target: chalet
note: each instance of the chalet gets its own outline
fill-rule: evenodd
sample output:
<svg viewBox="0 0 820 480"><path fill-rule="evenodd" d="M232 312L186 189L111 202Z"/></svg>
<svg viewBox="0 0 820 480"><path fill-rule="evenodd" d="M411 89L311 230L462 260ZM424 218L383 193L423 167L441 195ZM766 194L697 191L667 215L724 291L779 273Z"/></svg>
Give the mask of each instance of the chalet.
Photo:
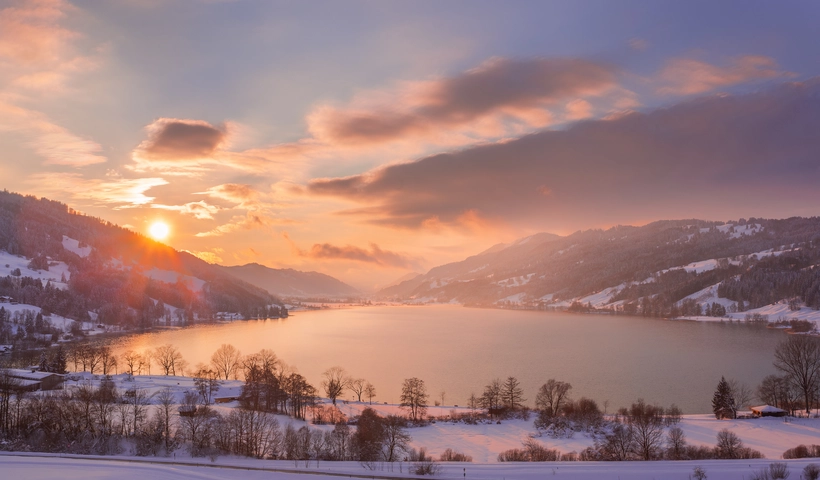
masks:
<svg viewBox="0 0 820 480"><path fill-rule="evenodd" d="M786 411L779 408L768 405L761 405L763 406L751 407L751 411L755 417L782 417L786 416Z"/></svg>
<svg viewBox="0 0 820 480"><path fill-rule="evenodd" d="M56 373L35 371L37 369L7 369L5 374L14 379L16 379L20 389L25 391L46 390L53 390L62 388L64 380L64 376Z"/></svg>

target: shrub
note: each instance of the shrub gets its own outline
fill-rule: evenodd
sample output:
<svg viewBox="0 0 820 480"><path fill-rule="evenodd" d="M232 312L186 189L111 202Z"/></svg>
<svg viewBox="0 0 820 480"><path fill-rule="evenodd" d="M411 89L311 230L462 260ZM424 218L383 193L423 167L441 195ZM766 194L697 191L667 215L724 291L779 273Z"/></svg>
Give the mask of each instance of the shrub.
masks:
<svg viewBox="0 0 820 480"><path fill-rule="evenodd" d="M807 464L803 471L803 476L804 480L818 480L820 477L820 466L813 464Z"/></svg>
<svg viewBox="0 0 820 480"><path fill-rule="evenodd" d="M693 472L692 477L696 480L706 480L707 476L705 471L702 467L698 466L693 469Z"/></svg>
<svg viewBox="0 0 820 480"><path fill-rule="evenodd" d="M805 458L820 457L820 445L811 445L809 446L801 444L796 447L786 450L783 454L783 459L794 459Z"/></svg>
<svg viewBox="0 0 820 480"><path fill-rule="evenodd" d="M790 475L787 464L780 462L776 462L769 465L769 472L771 480L778 480L787 479Z"/></svg>
<svg viewBox="0 0 820 480"><path fill-rule="evenodd" d="M454 451L448 447L440 456L440 461L445 462L472 462L472 457L468 455Z"/></svg>
<svg viewBox="0 0 820 480"><path fill-rule="evenodd" d="M409 470L411 474L423 476L428 475L433 476L439 474L441 470L441 466L431 460L427 460L423 461L417 462L410 466Z"/></svg>

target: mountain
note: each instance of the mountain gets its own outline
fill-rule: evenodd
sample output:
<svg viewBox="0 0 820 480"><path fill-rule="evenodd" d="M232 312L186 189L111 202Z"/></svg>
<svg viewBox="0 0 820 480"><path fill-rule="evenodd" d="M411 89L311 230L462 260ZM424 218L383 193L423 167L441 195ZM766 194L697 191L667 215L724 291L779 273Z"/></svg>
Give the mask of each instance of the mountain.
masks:
<svg viewBox="0 0 820 480"><path fill-rule="evenodd" d="M534 308L595 308L658 316L696 315L715 304L714 310L759 308L787 299L809 309L820 309L820 217L779 219L751 219L725 223L699 220L679 220L659 221L641 227L618 226L605 230L580 231L565 237L540 233L506 245L499 245L462 261L433 268L426 274L376 293L377 298L411 302L455 302L464 304Z"/></svg>
<svg viewBox="0 0 820 480"><path fill-rule="evenodd" d="M81 215L62 203L3 191L0 196L0 295L68 318L117 325L127 328L144 328L160 324L184 324L213 318L221 312L237 313L246 316L287 316L287 311L278 299L263 290L195 257L98 218Z"/></svg>
<svg viewBox="0 0 820 480"><path fill-rule="evenodd" d="M226 272L244 281L262 288L275 295L285 297L317 297L326 296L331 297L354 296L360 295L359 291L335 278L318 272L304 272L291 269L274 269L255 263L240 266L220 267Z"/></svg>

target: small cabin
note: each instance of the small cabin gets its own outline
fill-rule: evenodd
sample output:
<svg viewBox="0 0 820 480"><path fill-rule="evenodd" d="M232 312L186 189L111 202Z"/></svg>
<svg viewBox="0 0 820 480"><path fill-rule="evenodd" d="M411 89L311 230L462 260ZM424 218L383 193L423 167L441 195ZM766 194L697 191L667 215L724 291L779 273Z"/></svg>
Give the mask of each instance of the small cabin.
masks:
<svg viewBox="0 0 820 480"><path fill-rule="evenodd" d="M786 411L782 409L773 406L767 405L761 405L763 406L751 407L752 414L756 417L782 417L786 416Z"/></svg>
<svg viewBox="0 0 820 480"><path fill-rule="evenodd" d="M35 367L28 369L9 369L4 372L10 377L17 380L20 389L27 391L42 390L53 390L63 388L64 375L48 372L36 371Z"/></svg>

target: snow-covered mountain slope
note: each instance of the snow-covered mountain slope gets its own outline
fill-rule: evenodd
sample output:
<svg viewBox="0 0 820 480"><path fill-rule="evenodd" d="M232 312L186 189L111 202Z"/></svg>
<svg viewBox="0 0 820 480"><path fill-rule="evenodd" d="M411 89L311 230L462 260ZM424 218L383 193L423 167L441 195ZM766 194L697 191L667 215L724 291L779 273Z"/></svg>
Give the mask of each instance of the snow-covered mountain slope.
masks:
<svg viewBox="0 0 820 480"><path fill-rule="evenodd" d="M679 306L689 307L697 303L703 309L715 303L728 311L740 302L741 312L775 304L784 298L769 298L771 293L758 293L743 299L744 288L737 287L738 282L757 284L763 282L788 283L786 271L800 266L802 277L812 277L811 268L820 261L817 246L820 235L820 218L792 218L784 220L751 219L725 223L690 220L656 222L642 227L617 226L604 231L592 230L561 237L540 234L506 245L499 245L463 261L434 268L426 274L379 292L379 297L414 303L432 302L489 305L518 308L568 308L574 304L600 309L623 310L632 313L650 308L653 316L679 316ZM815 308L820 304L820 292L794 291L793 285L772 291L800 297L804 305Z"/></svg>

